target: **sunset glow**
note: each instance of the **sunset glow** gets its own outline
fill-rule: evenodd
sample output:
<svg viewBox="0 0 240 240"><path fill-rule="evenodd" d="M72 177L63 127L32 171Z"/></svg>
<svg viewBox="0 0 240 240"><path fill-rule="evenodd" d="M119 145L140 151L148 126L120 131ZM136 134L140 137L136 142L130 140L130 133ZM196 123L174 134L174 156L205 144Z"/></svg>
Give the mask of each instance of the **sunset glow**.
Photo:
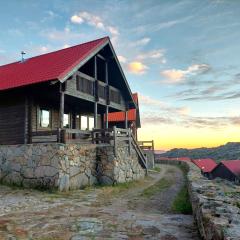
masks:
<svg viewBox="0 0 240 240"><path fill-rule="evenodd" d="M139 129L139 140L155 140L156 149L164 150L177 147L185 147L189 148L218 146L230 141L240 141L240 115L239 111L240 91L240 30L240 1L214 0L192 1L187 0L159 1L92 1L91 5L88 0L76 1L7 1L0 10L0 26L1 30L0 47L0 65L21 59L20 52L24 50L27 58L36 55L64 48L108 35L110 38L133 93L138 91L141 117L141 129Z"/></svg>

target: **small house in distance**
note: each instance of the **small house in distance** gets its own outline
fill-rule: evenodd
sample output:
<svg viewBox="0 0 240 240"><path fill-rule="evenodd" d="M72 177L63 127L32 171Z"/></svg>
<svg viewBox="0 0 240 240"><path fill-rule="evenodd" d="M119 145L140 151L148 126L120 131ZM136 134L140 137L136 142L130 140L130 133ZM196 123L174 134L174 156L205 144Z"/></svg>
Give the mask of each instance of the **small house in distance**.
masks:
<svg viewBox="0 0 240 240"><path fill-rule="evenodd" d="M208 158L206 159L198 159L192 160L193 163L198 167L199 167L203 175L208 178L210 177L211 171L217 166L216 162L212 159Z"/></svg>
<svg viewBox="0 0 240 240"><path fill-rule="evenodd" d="M234 182L237 184L240 184L240 160L224 160L226 161L222 161L212 170L211 174L211 178L213 179L218 177L224 179Z"/></svg>

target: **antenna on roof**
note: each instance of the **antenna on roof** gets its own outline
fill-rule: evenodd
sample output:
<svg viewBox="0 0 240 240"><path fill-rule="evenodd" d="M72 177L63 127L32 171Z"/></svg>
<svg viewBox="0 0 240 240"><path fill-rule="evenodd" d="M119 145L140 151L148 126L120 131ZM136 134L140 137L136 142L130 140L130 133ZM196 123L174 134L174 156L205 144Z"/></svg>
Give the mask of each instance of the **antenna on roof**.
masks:
<svg viewBox="0 0 240 240"><path fill-rule="evenodd" d="M21 62L24 62L24 55L27 53L23 51L21 51L21 53L22 57Z"/></svg>

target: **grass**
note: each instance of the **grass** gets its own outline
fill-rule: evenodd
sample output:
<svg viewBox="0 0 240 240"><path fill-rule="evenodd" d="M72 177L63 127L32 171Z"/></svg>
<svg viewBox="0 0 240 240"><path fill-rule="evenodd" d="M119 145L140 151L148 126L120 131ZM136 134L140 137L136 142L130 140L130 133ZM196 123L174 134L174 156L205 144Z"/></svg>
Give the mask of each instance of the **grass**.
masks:
<svg viewBox="0 0 240 240"><path fill-rule="evenodd" d="M155 172L160 172L161 170L162 169L158 166L156 166L151 170L157 171Z"/></svg>
<svg viewBox="0 0 240 240"><path fill-rule="evenodd" d="M101 185L96 185L95 188L100 189L101 189L101 191L98 195L98 204L106 204L110 202L112 197L116 197L117 195L122 193L127 190L137 188L144 185L145 183L146 178L144 179L133 181L123 183L119 183L114 185L107 186ZM150 178L149 176L148 178Z"/></svg>
<svg viewBox="0 0 240 240"><path fill-rule="evenodd" d="M185 165L181 165L178 167L182 170L184 177L184 184L180 191L178 193L173 202L171 207L172 211L176 213L187 214L192 214L192 206L190 200L188 191L187 186L187 175L188 169Z"/></svg>
<svg viewBox="0 0 240 240"><path fill-rule="evenodd" d="M189 199L189 195L188 190L186 184L185 184L180 191L174 200L172 204L172 211L176 213L187 214L192 214L192 207Z"/></svg>
<svg viewBox="0 0 240 240"><path fill-rule="evenodd" d="M145 189L141 194L141 196L146 197L144 198L149 198L156 194L157 193L162 191L170 187L173 183L174 182L167 179L163 178L161 179L157 182L157 183L153 185L148 188Z"/></svg>

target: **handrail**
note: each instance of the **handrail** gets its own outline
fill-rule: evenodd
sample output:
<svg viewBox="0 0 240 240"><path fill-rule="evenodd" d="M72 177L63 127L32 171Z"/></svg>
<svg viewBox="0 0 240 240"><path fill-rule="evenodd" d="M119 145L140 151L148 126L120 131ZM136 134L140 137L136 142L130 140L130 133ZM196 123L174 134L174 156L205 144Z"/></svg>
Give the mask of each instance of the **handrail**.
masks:
<svg viewBox="0 0 240 240"><path fill-rule="evenodd" d="M132 144L134 147L139 156L139 157L141 160L141 165L147 170L146 160L147 162L146 158L138 144L135 138L131 132L132 142Z"/></svg>

